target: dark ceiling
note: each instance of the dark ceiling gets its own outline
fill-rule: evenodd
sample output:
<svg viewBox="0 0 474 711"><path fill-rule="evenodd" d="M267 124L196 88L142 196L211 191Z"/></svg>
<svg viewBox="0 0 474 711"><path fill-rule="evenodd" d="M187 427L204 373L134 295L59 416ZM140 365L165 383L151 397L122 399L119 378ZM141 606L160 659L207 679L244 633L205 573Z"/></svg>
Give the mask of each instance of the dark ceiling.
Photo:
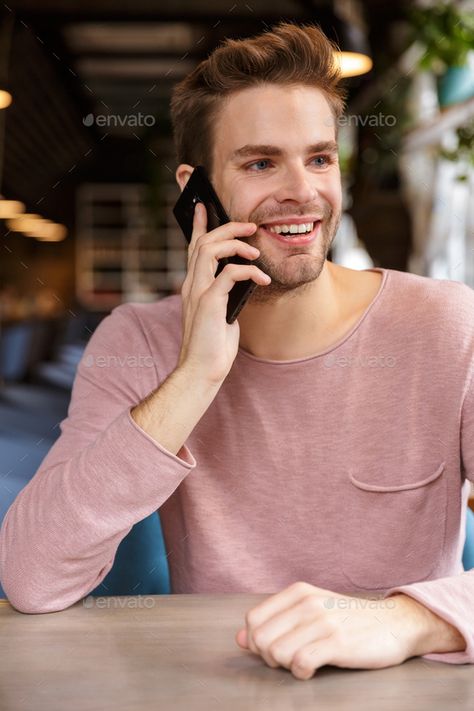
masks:
<svg viewBox="0 0 474 711"><path fill-rule="evenodd" d="M149 0L122 2L109 0L19 0L3 6L3 27L14 15L14 27L8 80L14 97L13 105L2 114L7 118L2 192L9 197L24 200L30 212L38 212L52 219L70 222L72 207L71 196L78 182L94 180L148 180L151 161L160 159L160 146L166 144L164 155L170 150L168 104L171 87L214 48L223 37L243 37L258 33L281 19L318 22L330 36L334 36L334 11L341 2L282 0L252 0L248 4L219 0L197 3L192 0L174 0L169 5ZM389 59L389 38L395 22L403 15L405 3L372 0L363 4L363 14L373 55ZM354 99L369 87L375 76L375 71L365 77L349 81L350 98ZM142 114L141 125L131 125L127 116Z"/></svg>

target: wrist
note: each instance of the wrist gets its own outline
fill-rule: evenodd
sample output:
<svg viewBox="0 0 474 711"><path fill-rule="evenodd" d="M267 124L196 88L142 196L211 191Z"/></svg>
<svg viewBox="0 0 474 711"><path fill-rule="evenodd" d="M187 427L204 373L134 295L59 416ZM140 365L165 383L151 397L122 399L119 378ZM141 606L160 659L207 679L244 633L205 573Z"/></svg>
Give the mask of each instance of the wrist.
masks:
<svg viewBox="0 0 474 711"><path fill-rule="evenodd" d="M464 651L466 647L466 641L457 628L442 618L418 601L407 595L402 594L394 596L397 600L397 606L402 614L408 621L408 656L421 656L426 654Z"/></svg>
<svg viewBox="0 0 474 711"><path fill-rule="evenodd" d="M212 387L191 371L180 367L171 372L161 385L130 411L131 416L135 423L165 449L175 455L179 452L196 425L208 408L218 392L218 386Z"/></svg>
<svg viewBox="0 0 474 711"><path fill-rule="evenodd" d="M214 380L200 368L184 361L175 368L172 374L174 380L188 385L195 392L205 397L208 394L213 397L220 388L224 380Z"/></svg>

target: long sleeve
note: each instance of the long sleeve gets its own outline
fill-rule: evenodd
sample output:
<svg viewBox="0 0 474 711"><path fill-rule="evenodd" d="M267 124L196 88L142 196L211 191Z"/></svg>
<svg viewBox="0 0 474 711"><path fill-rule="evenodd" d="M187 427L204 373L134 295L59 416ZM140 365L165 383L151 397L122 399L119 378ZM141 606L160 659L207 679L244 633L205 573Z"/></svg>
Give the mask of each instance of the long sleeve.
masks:
<svg viewBox="0 0 474 711"><path fill-rule="evenodd" d="M458 575L391 588L386 593L384 598L396 593L402 593L412 597L432 611L440 617L456 627L466 640L466 649L460 652L438 653L423 655L427 659L455 664L466 663L474 663L474 568ZM463 479L474 481L474 378L472 373L463 404L460 435Z"/></svg>
<svg viewBox="0 0 474 711"><path fill-rule="evenodd" d="M137 318L129 304L117 308L98 327L89 342L77 371L67 418L60 423L61 435L47 455L33 478L13 502L4 520L0 534L0 579L11 604L22 612L36 613L61 610L78 601L103 580L111 568L118 545L134 524L158 509L197 464L185 444L176 456L162 447L136 425L129 411L164 379L157 376L156 366L157 354L152 355Z"/></svg>

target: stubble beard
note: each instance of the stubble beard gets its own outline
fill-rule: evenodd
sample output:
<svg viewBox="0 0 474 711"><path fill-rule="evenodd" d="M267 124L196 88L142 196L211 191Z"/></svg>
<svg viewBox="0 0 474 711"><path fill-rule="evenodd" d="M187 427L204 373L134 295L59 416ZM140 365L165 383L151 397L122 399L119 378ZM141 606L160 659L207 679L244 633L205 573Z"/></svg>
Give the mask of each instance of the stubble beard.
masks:
<svg viewBox="0 0 474 711"><path fill-rule="evenodd" d="M324 266L331 245L340 223L341 213L334 213L329 207L324 211L322 225L315 242L308 247L300 246L288 247L286 255L281 257L279 261L269 257L259 238L250 237L245 241L261 250L259 257L250 261L271 277L271 283L263 287L257 286L248 299L248 304L265 304L284 297L293 297L307 290L319 276ZM294 264L288 264L288 260L295 260ZM300 257L296 255L305 255Z"/></svg>

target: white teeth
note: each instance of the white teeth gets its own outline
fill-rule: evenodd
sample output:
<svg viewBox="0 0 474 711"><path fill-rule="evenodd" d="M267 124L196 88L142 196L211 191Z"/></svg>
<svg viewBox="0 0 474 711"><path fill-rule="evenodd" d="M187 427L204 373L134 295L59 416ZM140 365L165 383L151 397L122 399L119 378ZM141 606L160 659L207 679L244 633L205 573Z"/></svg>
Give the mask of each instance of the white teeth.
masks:
<svg viewBox="0 0 474 711"><path fill-rule="evenodd" d="M313 230L314 222L309 223L295 224L285 224L269 226L266 228L270 231L278 234L283 233L288 233L292 234L309 232Z"/></svg>

